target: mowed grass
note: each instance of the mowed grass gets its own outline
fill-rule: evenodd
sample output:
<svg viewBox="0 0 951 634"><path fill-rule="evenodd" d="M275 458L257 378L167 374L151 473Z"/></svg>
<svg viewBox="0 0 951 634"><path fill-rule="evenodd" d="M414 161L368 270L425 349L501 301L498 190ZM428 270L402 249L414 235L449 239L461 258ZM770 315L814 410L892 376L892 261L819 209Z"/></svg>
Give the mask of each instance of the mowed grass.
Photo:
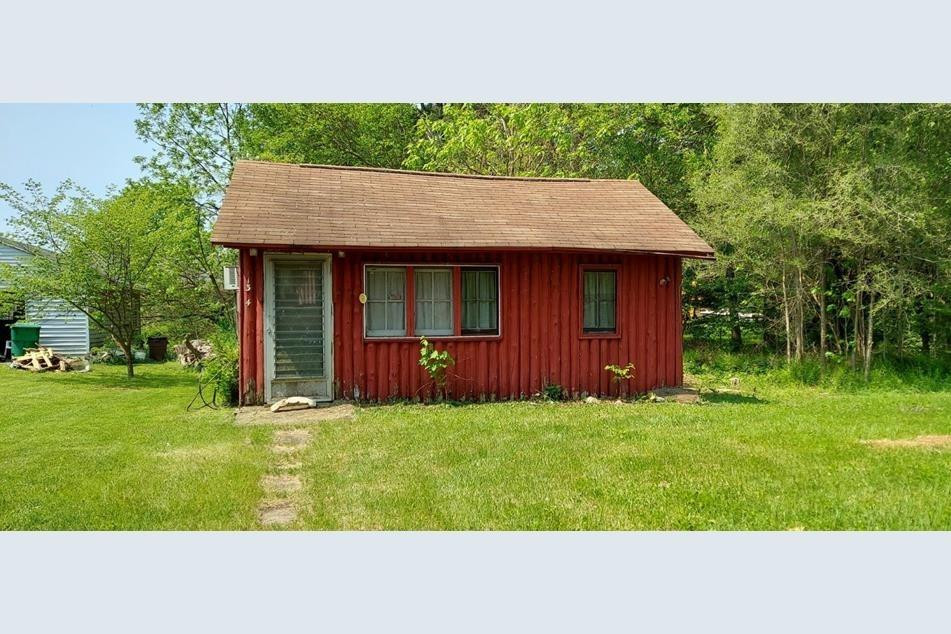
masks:
<svg viewBox="0 0 951 634"><path fill-rule="evenodd" d="M455 406L387 406L363 409L356 421L319 425L306 462L307 485L312 505L303 523L310 528L362 529L951 529L951 450L930 448L876 448L861 443L863 439L915 437L920 434L951 434L951 393L827 393L815 388L761 389L753 396L712 394L704 405L655 404L615 405L520 403Z"/></svg>
<svg viewBox="0 0 951 634"><path fill-rule="evenodd" d="M137 365L135 379L126 379L124 367L96 365L91 373L36 374L0 367L0 529L238 529L255 527L260 492L258 482L268 460L268 432L235 428L230 410L187 413L184 408L195 392L194 376L169 363Z"/></svg>
<svg viewBox="0 0 951 634"><path fill-rule="evenodd" d="M942 388L838 391L779 382L765 376L741 376L741 394L710 394L703 405L651 404L512 403L455 405L388 405L359 407L355 420L327 422L311 427L312 440L301 456L301 517L292 529L951 529L951 448L873 448L862 440L951 433L951 392ZM194 376L168 364L140 366L130 382L119 367L97 366L88 374L33 375L0 367L0 529L254 529L262 496L258 481L278 459L269 450L273 429L234 427L230 411L184 412L194 392ZM724 387L724 377L704 377L706 388Z"/></svg>

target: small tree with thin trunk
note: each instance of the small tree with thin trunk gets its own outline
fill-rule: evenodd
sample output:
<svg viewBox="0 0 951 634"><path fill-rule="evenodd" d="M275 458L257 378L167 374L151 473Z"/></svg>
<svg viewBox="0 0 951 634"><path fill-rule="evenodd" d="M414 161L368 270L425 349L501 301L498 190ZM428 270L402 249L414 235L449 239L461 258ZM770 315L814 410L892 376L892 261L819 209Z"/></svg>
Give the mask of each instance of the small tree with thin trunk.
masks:
<svg viewBox="0 0 951 634"><path fill-rule="evenodd" d="M132 349L139 334L141 315L154 313L154 307L166 306L168 293L176 287L176 271L172 259L180 225L175 201L160 189L145 183L130 183L118 194L101 199L67 181L60 186L52 197L45 196L38 182L29 181L23 194L6 185L0 183L0 199L6 200L18 213L11 222L17 239L35 249L33 257L6 272L18 300L52 298L62 300L81 311L112 337L126 357L128 377L134 376Z"/></svg>

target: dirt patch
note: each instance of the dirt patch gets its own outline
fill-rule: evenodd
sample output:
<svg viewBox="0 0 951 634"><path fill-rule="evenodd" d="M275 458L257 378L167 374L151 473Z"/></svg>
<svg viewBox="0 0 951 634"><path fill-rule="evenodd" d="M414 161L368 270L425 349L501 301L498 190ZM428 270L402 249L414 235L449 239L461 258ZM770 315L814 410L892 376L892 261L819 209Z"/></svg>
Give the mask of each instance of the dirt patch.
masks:
<svg viewBox="0 0 951 634"><path fill-rule="evenodd" d="M887 448L894 447L920 447L951 448L951 435L921 435L911 439L885 439L863 440L862 442L871 446Z"/></svg>
<svg viewBox="0 0 951 634"><path fill-rule="evenodd" d="M264 406L243 407L238 409L235 416L235 423L240 426L253 425L301 425L314 424L327 421L344 420L352 419L356 413L353 405L349 403L334 403L312 408L292 411L276 412L271 412L269 408Z"/></svg>
<svg viewBox="0 0 951 634"><path fill-rule="evenodd" d="M274 443L280 445L304 445L308 443L310 439L310 432L305 429L296 429L292 430L279 430L274 433Z"/></svg>
<svg viewBox="0 0 951 634"><path fill-rule="evenodd" d="M290 475L264 475L261 481L261 486L266 492L273 493L285 493L299 491L302 487L301 481L298 476Z"/></svg>
<svg viewBox="0 0 951 634"><path fill-rule="evenodd" d="M665 401L672 402L692 404L699 403L701 399L698 391L694 389L682 387L678 388L664 388L653 390L654 395L664 399Z"/></svg>
<svg viewBox="0 0 951 634"><path fill-rule="evenodd" d="M154 453L158 457L170 460L183 460L192 461L222 459L228 458L233 448L233 444L228 442L223 442L210 445L198 446L199 447L190 446L174 448Z"/></svg>
<svg viewBox="0 0 951 634"><path fill-rule="evenodd" d="M259 508L259 521L264 526L278 526L290 524L297 518L297 511L296 507L292 502L285 500L264 501Z"/></svg>

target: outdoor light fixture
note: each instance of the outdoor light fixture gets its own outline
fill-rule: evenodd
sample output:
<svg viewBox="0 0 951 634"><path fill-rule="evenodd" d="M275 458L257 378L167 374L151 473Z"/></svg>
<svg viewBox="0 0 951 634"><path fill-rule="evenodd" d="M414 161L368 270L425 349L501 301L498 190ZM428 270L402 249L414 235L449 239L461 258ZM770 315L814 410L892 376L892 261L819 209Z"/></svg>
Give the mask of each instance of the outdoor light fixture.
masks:
<svg viewBox="0 0 951 634"><path fill-rule="evenodd" d="M670 281L670 277L665 275L666 276L661 277L659 281L660 286L664 286L668 285Z"/></svg>

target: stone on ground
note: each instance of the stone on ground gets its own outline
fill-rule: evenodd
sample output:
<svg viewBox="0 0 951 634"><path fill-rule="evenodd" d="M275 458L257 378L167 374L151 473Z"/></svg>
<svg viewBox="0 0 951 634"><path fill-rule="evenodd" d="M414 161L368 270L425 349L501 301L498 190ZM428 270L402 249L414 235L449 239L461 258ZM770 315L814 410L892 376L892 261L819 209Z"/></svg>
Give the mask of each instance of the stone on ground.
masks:
<svg viewBox="0 0 951 634"><path fill-rule="evenodd" d="M298 491L303 487L299 477L292 475L264 475L261 481L261 486L266 492L273 493L284 493Z"/></svg>
<svg viewBox="0 0 951 634"><path fill-rule="evenodd" d="M279 430L275 432L274 439L275 443L281 445L304 445L308 443L310 439L310 432L305 429L295 429L293 430Z"/></svg>
<svg viewBox="0 0 951 634"><path fill-rule="evenodd" d="M272 445L272 452L276 454L282 455L287 454L292 454L301 451L304 447L304 445Z"/></svg>
<svg viewBox="0 0 951 634"><path fill-rule="evenodd" d="M270 409L271 412L291 411L311 408L315 408L317 404L315 400L310 398L297 396L295 397L287 397L273 404Z"/></svg>
<svg viewBox="0 0 951 634"><path fill-rule="evenodd" d="M279 426L286 425L307 425L328 421L352 419L355 413L355 409L352 403L337 403L333 404L322 404L315 408L308 408L290 411L272 412L268 407L256 406L247 406L239 408L236 413L235 422L238 426L267 425Z"/></svg>
<svg viewBox="0 0 951 634"><path fill-rule="evenodd" d="M287 500L274 500L263 502L259 508L259 521L264 526L273 526L286 525L291 523L297 518L297 510L295 505L291 502Z"/></svg>

